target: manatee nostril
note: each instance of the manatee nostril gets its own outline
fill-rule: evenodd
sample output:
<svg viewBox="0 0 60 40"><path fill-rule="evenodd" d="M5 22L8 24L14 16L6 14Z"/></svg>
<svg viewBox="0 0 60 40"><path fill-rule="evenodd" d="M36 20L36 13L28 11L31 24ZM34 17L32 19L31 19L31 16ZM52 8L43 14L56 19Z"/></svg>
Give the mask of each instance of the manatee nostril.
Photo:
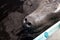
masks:
<svg viewBox="0 0 60 40"><path fill-rule="evenodd" d="M25 22L27 25L31 25L31 23L26 19L28 18L25 18Z"/></svg>
<svg viewBox="0 0 60 40"><path fill-rule="evenodd" d="M27 22L27 18L25 18L23 22L24 23L26 24Z"/></svg>
<svg viewBox="0 0 60 40"><path fill-rule="evenodd" d="M31 23L29 22L26 24L31 25Z"/></svg>
<svg viewBox="0 0 60 40"><path fill-rule="evenodd" d="M25 18L25 21L27 21L27 18Z"/></svg>
<svg viewBox="0 0 60 40"><path fill-rule="evenodd" d="M31 27L32 25L29 21L29 19L28 21L26 17L24 20L24 23L23 24L27 27Z"/></svg>

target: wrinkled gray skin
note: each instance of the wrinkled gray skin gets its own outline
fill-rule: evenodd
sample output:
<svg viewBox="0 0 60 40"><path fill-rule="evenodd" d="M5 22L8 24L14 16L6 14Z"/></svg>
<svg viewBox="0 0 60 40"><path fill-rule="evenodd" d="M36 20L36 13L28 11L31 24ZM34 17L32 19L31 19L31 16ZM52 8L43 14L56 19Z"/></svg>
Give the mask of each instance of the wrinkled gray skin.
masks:
<svg viewBox="0 0 60 40"><path fill-rule="evenodd" d="M24 24L26 24L26 27L28 27L28 28L34 28L35 30L34 30L35 32L40 32L41 33L44 30L48 28L57 22L56 22L60 20L60 9L57 12L55 12L60 7L59 5L60 4L60 1L59 0L43 0L39 3L39 7L33 12L31 14L27 15L23 21ZM41 29L42 31L40 31ZM58 6L59 6L59 7ZM44 28L44 29L43 28ZM43 30L42 29L43 29Z"/></svg>
<svg viewBox="0 0 60 40"><path fill-rule="evenodd" d="M24 12L25 13L29 13L27 14L32 13L36 8L37 10L40 0L26 0L23 6Z"/></svg>
<svg viewBox="0 0 60 40"><path fill-rule="evenodd" d="M28 22L30 21L32 23L32 25L34 25L35 26L34 28L39 26L39 29L37 28L35 31L37 31L37 29L40 30L41 27L40 27L41 23L42 23L43 26L47 25L47 24L50 25L51 23L52 22L53 25L53 22L52 21L50 22L50 20L46 21L48 18L47 18L49 16L50 19L50 16L49 15L50 15L50 12L53 12L57 8L57 4L58 4L59 0L56 2L56 1L53 2L53 1L50 0L48 1L48 0L27 0L24 2L23 9L25 11L23 13L17 12L16 10L15 12L12 12L8 15L8 17L7 17L2 21L3 24L6 27L6 29L5 28L6 32L8 32L9 36L10 36L10 40L17 40L18 36L15 35L17 34L18 32L20 32L23 28L22 28L22 23L26 17L27 18ZM34 19L38 17L41 18L42 16L38 16L36 17L35 15L38 15L38 14L41 15L42 14L44 16L44 15L47 15L47 17L45 17L42 19L42 22L40 23L40 21L38 21L37 23L35 22L36 19ZM37 34L29 34L30 36L36 37L38 34L40 34L40 33L37 33ZM36 23L36 27L35 24L31 21L31 18L34 18L32 20ZM50 8L48 6L52 6L52 8ZM29 18L29 15L31 15L31 18ZM49 8L48 10L47 8ZM48 13L49 15L47 15ZM46 20L45 18L47 18ZM50 3L51 2L51 4ZM53 5L55 5L53 6ZM37 12L39 12L37 13ZM45 24L45 23L47 23ZM50 1L50 2L49 2ZM47 2L47 3L46 2ZM56 3L57 3L57 4ZM58 14L57 14L58 15ZM53 17L53 16L52 16ZM30 20L29 20L30 19ZM44 19L44 20L43 20ZM53 20L54 21L54 20ZM49 22L49 23L48 23ZM20 37L21 37L21 36Z"/></svg>

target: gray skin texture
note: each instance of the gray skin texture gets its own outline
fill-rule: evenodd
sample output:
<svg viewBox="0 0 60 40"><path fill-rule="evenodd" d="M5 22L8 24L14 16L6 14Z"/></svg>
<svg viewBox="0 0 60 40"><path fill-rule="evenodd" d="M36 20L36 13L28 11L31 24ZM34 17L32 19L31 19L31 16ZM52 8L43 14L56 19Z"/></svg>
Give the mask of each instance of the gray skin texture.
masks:
<svg viewBox="0 0 60 40"><path fill-rule="evenodd" d="M45 24L47 26L47 24L50 25L51 23L54 24L54 22L51 21L50 23L50 20L47 21L47 19L49 19L51 17L49 16L50 15L50 12L54 11L56 8L55 8L57 5L56 4L58 4L58 2L55 1L54 2L50 0L27 0L24 2L23 9L25 11L22 13L16 11L15 12L10 12L9 15L5 19L0 22L4 25L6 31L5 32L7 32L9 35L10 38L9 40L17 40L18 38L20 37L20 38L24 37L22 36L23 34L20 35L20 36L18 36L16 34L22 31L21 30L24 29L22 28L22 22L23 22L24 18L28 17L30 14L34 14L34 15L37 14L37 12L40 14L40 10L41 10L41 14L42 12L44 13L42 15L45 15L45 12L48 13L46 14L47 16L45 18L48 17L48 18L43 20L43 23L41 22L43 25L42 28L40 27L40 25L39 25L40 23L36 24L36 25L39 25L39 26L37 26L37 29L35 31L40 30L40 28L42 29L43 27L45 27ZM36 34L28 34L29 36L34 37L34 38L41 33L41 31L39 33L36 33ZM52 7L51 9L48 6L50 6L51 5ZM49 8L48 11L46 10L47 9L47 7ZM33 20L35 16L33 17L33 15L32 16L33 17ZM51 4L49 4L51 2ZM47 15L47 14L49 14L49 15ZM47 21L46 23L45 21ZM18 39L21 40L21 39ZM52 9L52 8L54 8ZM49 12L49 11L51 11ZM57 15L59 15L57 14ZM49 24L48 23L49 22ZM47 3L46 3L47 2ZM56 2L56 3L55 3ZM48 5L47 5L48 4ZM54 6L53 5L54 5ZM47 11L47 12L46 11ZM51 15L52 16L52 15ZM48 16L49 16L49 17ZM56 16L57 17L57 16ZM53 20L54 21L54 20ZM34 24L34 23L33 23ZM49 26L48 26L49 27ZM35 28L35 27L34 27ZM39 27L39 28L38 27ZM8 40L8 39L7 40Z"/></svg>
<svg viewBox="0 0 60 40"><path fill-rule="evenodd" d="M35 11L25 17L25 19L23 20L23 23L25 23L27 27L33 28L33 29L36 29L34 30L35 32L40 32L38 33L38 36L40 33L43 32L43 30L45 30L54 24L58 21L60 20L60 11L57 12L56 13L54 12L57 9L60 2L59 2L59 0L42 0L39 5L39 7ZM30 23L31 25L27 24ZM53 6L53 5L55 5ZM27 19L25 20L25 19ZM27 23L27 22L29 22ZM27 21L26 20L27 20ZM32 25L32 26L31 25ZM41 30L42 30L42 31ZM35 35L36 35L36 34Z"/></svg>

